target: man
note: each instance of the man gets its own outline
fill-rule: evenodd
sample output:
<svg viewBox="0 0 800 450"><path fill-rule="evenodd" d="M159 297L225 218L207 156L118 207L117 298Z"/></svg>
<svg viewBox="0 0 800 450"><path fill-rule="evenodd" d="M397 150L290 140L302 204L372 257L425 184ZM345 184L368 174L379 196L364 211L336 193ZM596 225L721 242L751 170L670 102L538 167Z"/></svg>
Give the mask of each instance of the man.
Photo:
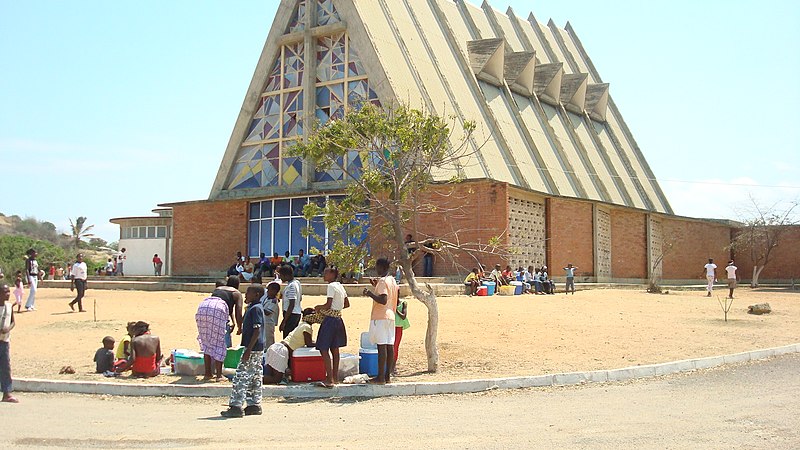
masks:
<svg viewBox="0 0 800 450"><path fill-rule="evenodd" d="M148 323L140 321L134 325L134 337L131 342L131 358L132 362L130 366L133 376L146 377L152 377L157 376L160 372L160 364L163 358L161 351L159 337L151 334Z"/></svg>
<svg viewBox="0 0 800 450"><path fill-rule="evenodd" d="M80 312L85 312L82 306L82 301L87 285L88 269L86 264L84 261L84 255L80 252L76 257L77 259L70 272L70 291L74 291L77 290L77 294L74 300L69 303L69 306L73 312L75 311L74 306L77 303Z"/></svg>
<svg viewBox="0 0 800 450"><path fill-rule="evenodd" d="M298 266L296 269L296 276L304 276L302 277L308 276L311 266L311 259L309 255L305 253L303 248L298 251Z"/></svg>
<svg viewBox="0 0 800 450"><path fill-rule="evenodd" d="M237 330L237 335L242 333L243 312L243 298L239 289L240 281L238 275L232 275L227 277L226 285L218 287L212 292L211 296L222 299L227 304L230 321L227 326L227 330L225 336L225 343L226 347L232 347L232 332L235 326Z"/></svg>
<svg viewBox="0 0 800 450"><path fill-rule="evenodd" d="M126 252L126 248L122 248L120 252L117 256L117 260L116 275L119 276L124 276L124 264L126 260L127 256L125 253Z"/></svg>
<svg viewBox="0 0 800 450"><path fill-rule="evenodd" d="M376 271L379 278L369 280L374 288L374 293L365 288L362 293L373 300L369 333L371 342L377 345L378 351L378 377L369 381L372 383L383 384L390 382L390 375L392 364L394 360L395 322L395 314L398 297L398 287L394 278L389 275L389 261L385 258L379 258L376 263Z"/></svg>
<svg viewBox="0 0 800 450"><path fill-rule="evenodd" d="M245 347L245 351L237 368L229 401L229 409L221 412L222 417L238 418L247 415L261 415L262 383L263 370L262 365L262 359L264 348L264 311L260 300L264 294L264 287L260 285L249 285L245 295L245 300L248 306L244 318L241 345ZM246 401L248 405L245 409L241 408Z"/></svg>
<svg viewBox="0 0 800 450"><path fill-rule="evenodd" d="M283 332L284 339L299 325L302 314L302 309L301 305L302 297L302 289L298 280L294 278L294 270L289 266L282 266L279 270L280 280L287 284L283 294L283 317L278 330Z"/></svg>
<svg viewBox="0 0 800 450"><path fill-rule="evenodd" d="M727 275L727 281L729 289L729 298L732 299L734 298L734 290L736 287L738 282L737 269L738 269L734 264L734 260L730 260L726 268L725 268Z"/></svg>
<svg viewBox="0 0 800 450"><path fill-rule="evenodd" d="M569 263L564 269L566 273L565 294L567 294L570 292L570 288L573 295L574 295L575 291L574 277L575 271L578 267L574 267L572 263Z"/></svg>
<svg viewBox="0 0 800 450"><path fill-rule="evenodd" d="M707 280L707 298L712 296L713 285L716 280L716 273L717 265L714 263L712 258L708 258L708 263L704 266L705 276Z"/></svg>
<svg viewBox="0 0 800 450"><path fill-rule="evenodd" d="M270 263L269 268L270 272L270 276L274 277L277 271L283 264L283 258L275 251L272 258L270 258Z"/></svg>
<svg viewBox="0 0 800 450"><path fill-rule="evenodd" d="M154 272L155 276L161 276L162 269L163 265L163 262L161 258L160 258L158 254L155 254L152 261L154 266Z"/></svg>

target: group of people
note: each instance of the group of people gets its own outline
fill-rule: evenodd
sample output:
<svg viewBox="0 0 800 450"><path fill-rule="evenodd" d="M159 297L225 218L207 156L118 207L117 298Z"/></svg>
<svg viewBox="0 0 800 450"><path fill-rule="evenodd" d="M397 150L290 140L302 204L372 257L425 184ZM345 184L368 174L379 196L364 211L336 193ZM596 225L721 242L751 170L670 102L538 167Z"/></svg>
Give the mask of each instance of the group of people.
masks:
<svg viewBox="0 0 800 450"><path fill-rule="evenodd" d="M476 295L483 282L494 282L498 287L510 285L514 282L522 283L524 293L540 295L555 293L555 281L549 278L548 268L544 265L539 268L533 266L519 267L514 271L509 264L501 271L501 264L496 264L490 273L485 273L483 266L475 267L463 280L470 296ZM575 293L574 279L577 268L570 263L564 269L566 274L565 293Z"/></svg>
<svg viewBox="0 0 800 450"><path fill-rule="evenodd" d="M334 267L326 267L322 273L327 286L325 302L310 308L302 308L302 287L295 277L295 268L289 265L281 265L277 270L279 281L271 281L265 286L259 283L249 284L243 297L239 290L240 277L233 275L229 276L224 286L219 286L199 305L196 316L200 344L205 360L204 380L221 380L222 367L233 329L240 336L244 352L235 373L228 408L220 413L225 417L238 417L261 414L261 385L282 383L289 370L289 362L293 352L302 347L314 347L321 352L326 375L320 386L328 388L339 382L340 348L347 345L347 333L341 312L350 306L350 300L343 285L339 281L339 270ZM407 328L407 303L398 301L399 289L393 276L389 275L389 261L383 257L376 262L378 277L370 280L373 289L364 289L363 293L373 301L370 319L369 336L378 349L378 376L369 382L382 384L390 382L391 374L396 371L397 351L403 328ZM312 324L319 324L316 342L313 338ZM275 326L284 338L275 342Z"/></svg>
<svg viewBox="0 0 800 450"><path fill-rule="evenodd" d="M728 298L733 299L734 297L734 291L738 283L738 277L737 273L738 267L735 266L734 260L730 260L725 268L726 276L726 283L729 290L729 294ZM712 258L708 258L708 263L704 265L703 275L707 281L707 297L711 297L714 283L718 281L716 273L717 266Z"/></svg>
<svg viewBox="0 0 800 450"><path fill-rule="evenodd" d="M300 249L297 256L292 257L288 249L282 257L276 251L271 258L262 252L255 263L252 258L243 256L241 252L237 252L235 262L227 269L227 276L238 276L241 281L261 283L261 280L265 277L277 279L277 270L285 265L291 268L295 276L303 277L308 276L322 275L327 265L326 257L321 253L311 256L305 253L304 249Z"/></svg>
<svg viewBox="0 0 800 450"><path fill-rule="evenodd" d="M160 338L151 333L149 323L142 321L136 322L128 322L126 329L127 333L120 341L115 350L115 339L111 336L105 336L102 341L103 346L96 351L94 358L97 372L109 377L118 375L129 370L134 377L153 377L159 374L163 356L161 350Z"/></svg>

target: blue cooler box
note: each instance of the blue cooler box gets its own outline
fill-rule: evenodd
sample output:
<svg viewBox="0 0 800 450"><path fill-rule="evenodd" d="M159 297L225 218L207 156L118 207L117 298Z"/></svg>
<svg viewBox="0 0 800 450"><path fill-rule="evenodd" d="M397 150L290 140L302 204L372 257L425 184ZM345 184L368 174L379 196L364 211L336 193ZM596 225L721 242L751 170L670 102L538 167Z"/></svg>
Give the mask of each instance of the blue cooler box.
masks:
<svg viewBox="0 0 800 450"><path fill-rule="evenodd" d="M359 363L359 373L368 375L373 377L378 375L378 349L367 349L361 348L359 351L360 360Z"/></svg>
<svg viewBox="0 0 800 450"><path fill-rule="evenodd" d="M487 281L483 281L482 285L487 287L487 296L491 296L495 294L495 290L496 284L495 282Z"/></svg>
<svg viewBox="0 0 800 450"><path fill-rule="evenodd" d="M512 281L510 284L515 287L515 290L514 295L522 295L524 290L524 287L522 282L516 281Z"/></svg>

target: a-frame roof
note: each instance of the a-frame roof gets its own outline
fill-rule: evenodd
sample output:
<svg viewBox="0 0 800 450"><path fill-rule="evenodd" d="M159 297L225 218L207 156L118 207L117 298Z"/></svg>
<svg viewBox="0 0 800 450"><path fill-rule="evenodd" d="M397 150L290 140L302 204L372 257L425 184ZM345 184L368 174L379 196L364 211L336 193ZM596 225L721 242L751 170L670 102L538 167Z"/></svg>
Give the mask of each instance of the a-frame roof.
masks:
<svg viewBox="0 0 800 450"><path fill-rule="evenodd" d="M399 101L480 125L470 144L477 151L457 167L442 170L435 175L447 179L456 172L467 178L491 178L545 194L594 200L670 214L672 209L609 93L609 85L602 81L570 24L563 29L551 22L542 25L532 14L523 19L510 8L503 14L484 2L481 6L462 0L282 0L210 197L253 196L293 191L276 185L236 190L229 181L250 124L262 98L269 75L283 43L300 39L311 49L317 36L346 29L349 49L356 50L369 80L369 87L385 106ZM320 4L335 11L337 23L316 24L310 17L303 37L291 30L288 23L297 21L298 1L307 11ZM306 181L295 188L309 190L330 187L314 183L313 168L304 168ZM306 118L313 120L314 95L306 95Z"/></svg>

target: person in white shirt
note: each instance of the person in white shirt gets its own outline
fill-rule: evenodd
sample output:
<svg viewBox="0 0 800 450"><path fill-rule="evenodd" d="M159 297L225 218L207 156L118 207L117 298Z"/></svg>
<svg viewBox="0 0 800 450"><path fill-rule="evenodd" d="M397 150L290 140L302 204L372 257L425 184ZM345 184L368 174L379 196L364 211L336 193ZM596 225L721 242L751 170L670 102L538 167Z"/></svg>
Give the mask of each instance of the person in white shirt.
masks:
<svg viewBox="0 0 800 450"><path fill-rule="evenodd" d="M711 297L713 288L713 285L716 280L716 273L717 265L713 263L713 259L709 258L708 263L704 266L705 272L705 276L708 282L707 287L707 297Z"/></svg>
<svg viewBox="0 0 800 450"><path fill-rule="evenodd" d="M74 305L77 304L79 312L85 312L82 306L82 300L84 296L87 285L87 281L88 269L86 264L83 260L84 256L81 252L77 256L77 260L70 270L70 291L77 291L77 294L74 300L69 303L70 308L74 312Z"/></svg>
<svg viewBox="0 0 800 450"><path fill-rule="evenodd" d="M316 348L321 352L326 372L326 380L322 383L322 387L331 387L338 382L337 378L339 369L340 355L339 348L347 346L347 337L345 325L341 317L342 310L351 306L345 288L338 280L340 271L335 267L327 267L323 273L324 280L328 283L326 303L315 306L314 311L324 316L318 332L316 343Z"/></svg>
<svg viewBox="0 0 800 450"><path fill-rule="evenodd" d="M729 298L732 299L734 298L734 289L737 287L738 277L736 272L738 268L734 264L734 260L730 260L726 268L725 268L727 275L727 281L729 289Z"/></svg>
<svg viewBox="0 0 800 450"><path fill-rule="evenodd" d="M117 260L116 273L117 276L124 276L124 264L126 260L127 256L125 253L126 252L126 248L122 248L120 252L117 256Z"/></svg>
<svg viewBox="0 0 800 450"><path fill-rule="evenodd" d="M302 297L302 291L301 286L298 280L294 278L294 270L288 265L280 266L279 273L281 281L286 284L283 294L283 318L279 326L279 330L283 333L285 339L299 324L302 317L302 309L301 305Z"/></svg>

